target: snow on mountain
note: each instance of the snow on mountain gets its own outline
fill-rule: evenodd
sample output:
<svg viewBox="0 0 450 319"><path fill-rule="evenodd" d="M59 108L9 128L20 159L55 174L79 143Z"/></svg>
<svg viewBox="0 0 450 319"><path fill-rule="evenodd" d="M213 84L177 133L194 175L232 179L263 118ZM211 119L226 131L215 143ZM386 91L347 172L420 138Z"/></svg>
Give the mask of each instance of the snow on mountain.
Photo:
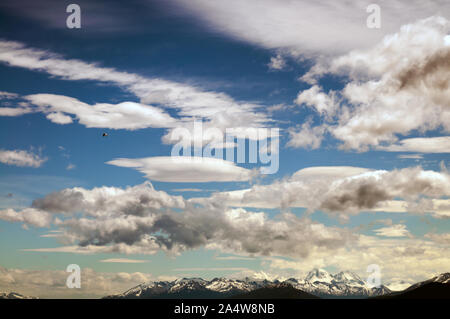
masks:
<svg viewBox="0 0 450 319"><path fill-rule="evenodd" d="M328 295L333 296L359 296L363 297L374 296L391 292L388 288L382 285L380 288L369 288L366 284L357 274L347 271L343 271L333 275L322 269L314 269L309 272L303 281L299 281L296 283L290 279L289 280L292 285L296 288L313 294L324 296Z"/></svg>
<svg viewBox="0 0 450 319"><path fill-rule="evenodd" d="M215 278L209 281L201 278L183 278L168 282L153 282L139 285L119 295L109 296L115 298L134 298L167 295L182 295L201 291L206 293L210 291L213 296L229 296L235 294L244 293L261 288L283 283L290 285L295 288L313 294L324 296L357 296L362 297L375 296L390 293L389 288L382 286L379 288L371 288L367 287L365 282L356 274L348 271L343 271L333 275L322 269L313 269L302 281L292 277L284 281L250 278L243 279Z"/></svg>
<svg viewBox="0 0 450 319"><path fill-rule="evenodd" d="M37 297L25 296L18 293L12 292L8 292L10 293L2 292L4 293L0 293L0 299L38 299Z"/></svg>
<svg viewBox="0 0 450 319"><path fill-rule="evenodd" d="M400 280L396 281L393 281L385 285L392 291L395 292L404 290L412 285L412 283L408 281Z"/></svg>
<svg viewBox="0 0 450 319"><path fill-rule="evenodd" d="M436 276L428 280L417 283L409 287L407 290L411 290L419 287L432 282L436 282L444 284L450 284L450 273L443 273L441 274Z"/></svg>
<svg viewBox="0 0 450 319"><path fill-rule="evenodd" d="M437 282L446 284L450 284L450 273L444 273L432 278L433 283L434 282Z"/></svg>
<svg viewBox="0 0 450 319"><path fill-rule="evenodd" d="M316 268L309 272L305 279L305 281L307 281L313 283L317 282L324 283L331 283L333 279L334 279L332 275L331 275L326 271L322 269L318 269Z"/></svg>

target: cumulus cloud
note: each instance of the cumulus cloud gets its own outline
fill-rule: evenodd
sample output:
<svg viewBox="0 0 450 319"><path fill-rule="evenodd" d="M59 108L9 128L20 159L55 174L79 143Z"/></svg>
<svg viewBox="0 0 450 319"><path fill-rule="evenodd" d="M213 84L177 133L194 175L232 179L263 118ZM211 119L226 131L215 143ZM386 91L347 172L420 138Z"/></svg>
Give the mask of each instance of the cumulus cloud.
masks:
<svg viewBox="0 0 450 319"><path fill-rule="evenodd" d="M450 100L449 90L450 56L449 34L450 30L450 22L443 17L433 17L402 26L399 32L387 36L373 48L364 50L356 50L327 62L320 62L302 78L311 83L325 74L347 75L350 80L341 91L328 93L328 99L332 101L336 93L342 98L336 119L327 128L334 137L344 142L342 147L347 149L366 150L372 146L391 151L447 152L447 137L428 139L405 139L396 144L399 135L407 135L416 130L423 132L442 129L445 133L450 131L450 111L448 107ZM308 97L307 101L316 98L315 107L320 115L326 107L316 101L326 101L324 94L315 84L311 89L302 93ZM315 92L315 97L308 96Z"/></svg>
<svg viewBox="0 0 450 319"><path fill-rule="evenodd" d="M38 209L32 208L26 208L18 212L12 209L0 210L0 219L10 222L22 222L26 225L29 225L37 227L49 227L51 224L53 218L52 215L47 212Z"/></svg>
<svg viewBox="0 0 450 319"><path fill-rule="evenodd" d="M74 213L78 211L82 211L89 216L113 216L119 214L126 213L126 215L143 216L149 211L167 208L184 208L185 202L181 196L173 196L161 191L155 190L151 183L147 182L146 183L130 187L123 188L111 187L98 187L88 190L81 187L68 188L60 191L51 193L42 198L35 199L32 204L34 208L47 211L53 213Z"/></svg>
<svg viewBox="0 0 450 319"><path fill-rule="evenodd" d="M40 156L31 152L23 150L8 150L0 149L0 162L7 165L11 165L23 167L40 167L47 159Z"/></svg>
<svg viewBox="0 0 450 319"><path fill-rule="evenodd" d="M448 216L448 197L450 193L450 177L446 171L439 172L423 170L419 167L415 167L389 171L379 170L378 171L355 167L309 167L296 172L292 177L266 185L255 185L251 188L237 191L214 193L210 198L194 198L190 200L195 203L226 202L231 206L246 207L273 208L304 207L311 211L321 210L345 218L352 214L356 214L362 211L380 211L395 212L432 213L436 216Z"/></svg>
<svg viewBox="0 0 450 319"><path fill-rule="evenodd" d="M286 145L290 147L299 148L305 148L316 149L320 147L322 143L326 129L324 126L319 126L311 127L311 122L307 121L301 125L299 129L293 128L288 129L289 136L289 140Z"/></svg>
<svg viewBox="0 0 450 319"><path fill-rule="evenodd" d="M295 101L296 104L300 105L304 104L309 107L313 108L317 112L322 115L326 115L328 117L333 116L339 106L337 102L337 98L333 90L328 93L324 93L321 88L317 85L313 85L312 87L299 93Z"/></svg>
<svg viewBox="0 0 450 319"><path fill-rule="evenodd" d="M117 159L107 162L107 164L123 167L134 168L145 174L146 178L157 181L172 182L208 182L247 181L253 177L254 171L240 167L231 162L216 158L200 157L180 157L154 157L135 159L129 159L125 158Z"/></svg>
<svg viewBox="0 0 450 319"><path fill-rule="evenodd" d="M52 248L34 248L25 250L37 252L65 252L82 254L105 253L142 254L154 254L160 251L164 251L170 254L178 254L186 250L201 248L211 249L233 254L263 256L281 255L290 256L307 256L312 247L320 247L325 250L331 250L347 243L353 236L352 232L345 228L329 227L305 217L299 217L287 212L279 214L276 218L270 218L265 212L251 212L242 208L234 209L221 202L201 206L191 204L179 196L173 196L161 191L157 191L148 183L123 189L111 187L94 188L90 190L77 187L63 190L50 194L33 202L33 207L20 212L9 210L2 213L1 218L5 220L31 222L20 218L27 210L40 212L47 217L46 223L34 223L40 227L49 227L52 218L52 224L60 231L56 239L65 246Z"/></svg>

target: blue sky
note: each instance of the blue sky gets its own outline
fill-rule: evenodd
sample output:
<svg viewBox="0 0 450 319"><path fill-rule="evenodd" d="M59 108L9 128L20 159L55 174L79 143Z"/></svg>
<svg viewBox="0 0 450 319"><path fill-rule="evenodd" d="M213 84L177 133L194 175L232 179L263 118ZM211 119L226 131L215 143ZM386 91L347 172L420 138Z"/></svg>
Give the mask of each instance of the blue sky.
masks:
<svg viewBox="0 0 450 319"><path fill-rule="evenodd" d="M386 281L425 279L432 274L448 270L450 256L448 248L450 179L448 174L450 117L448 109L448 66L441 57L450 54L448 3L435 1L425 10L404 1L396 8L382 1L381 29L368 29L364 3L348 7L345 3L332 10L331 2L323 1L316 5L301 1L288 2L262 1L263 12L251 1L244 5L236 1L215 6L205 1L168 1L94 2L80 1L82 29L68 29L65 24L67 1L5 1L0 6L0 261L4 276L14 269L57 272L74 263L93 270L92 276L123 272L141 274L129 282L117 282L106 291L82 291L85 297L130 287L141 279L152 280L185 276L238 276L300 277L314 267L355 271L364 276L368 264L381 264ZM176 128L189 128L196 119L221 131L234 127L279 128L279 168L275 174L250 177L263 163L227 163L222 160L198 166L170 164L168 158L176 141L167 139ZM0 277L0 289L51 296L44 284L42 292L26 283L12 287ZM326 23L315 23L335 19L334 30ZM237 190L245 190L244 197L235 198ZM382 40L390 34L397 34L393 41ZM400 19L394 19L398 10L404 10Z"/></svg>

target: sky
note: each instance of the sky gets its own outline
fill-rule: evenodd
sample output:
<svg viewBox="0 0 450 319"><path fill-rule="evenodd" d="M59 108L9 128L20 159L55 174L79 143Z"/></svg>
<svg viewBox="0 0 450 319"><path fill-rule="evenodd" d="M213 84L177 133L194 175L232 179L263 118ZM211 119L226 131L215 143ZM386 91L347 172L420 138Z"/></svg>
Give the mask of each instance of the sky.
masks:
<svg viewBox="0 0 450 319"><path fill-rule="evenodd" d="M380 265L383 284L412 283L449 270L450 260L450 134L450 3L446 1L293 1L257 0L239 1L176 0L156 1L79 1L81 28L67 27L69 1L3 0L0 6L0 289L41 297L87 298L122 292L142 282L186 277L275 278L303 277L314 267L334 272L348 269L366 279L368 265ZM81 289L69 289L65 285L69 263L81 266ZM370 27L374 11L367 9L372 2L379 6L378 27Z"/></svg>

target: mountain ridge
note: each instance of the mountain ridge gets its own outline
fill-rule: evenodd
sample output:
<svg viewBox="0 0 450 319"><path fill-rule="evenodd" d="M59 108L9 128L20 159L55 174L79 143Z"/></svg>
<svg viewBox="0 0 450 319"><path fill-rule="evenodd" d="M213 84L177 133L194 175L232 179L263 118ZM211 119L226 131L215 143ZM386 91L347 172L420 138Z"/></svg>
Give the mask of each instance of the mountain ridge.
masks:
<svg viewBox="0 0 450 319"><path fill-rule="evenodd" d="M382 285L378 288L370 288L357 274L347 271L342 271L336 274L331 274L322 269L312 269L303 280L292 278L282 281L278 280L256 279L247 278L241 279L215 278L209 281L199 278L183 278L171 281L150 282L146 284L141 284L134 287L121 294L105 296L104 298L177 298L181 297L188 298L202 292L202 296L210 294L212 298L218 297L225 298L244 294L273 285L286 284L299 291L321 297L360 297L365 298L375 296L383 295L391 293L390 289Z"/></svg>

